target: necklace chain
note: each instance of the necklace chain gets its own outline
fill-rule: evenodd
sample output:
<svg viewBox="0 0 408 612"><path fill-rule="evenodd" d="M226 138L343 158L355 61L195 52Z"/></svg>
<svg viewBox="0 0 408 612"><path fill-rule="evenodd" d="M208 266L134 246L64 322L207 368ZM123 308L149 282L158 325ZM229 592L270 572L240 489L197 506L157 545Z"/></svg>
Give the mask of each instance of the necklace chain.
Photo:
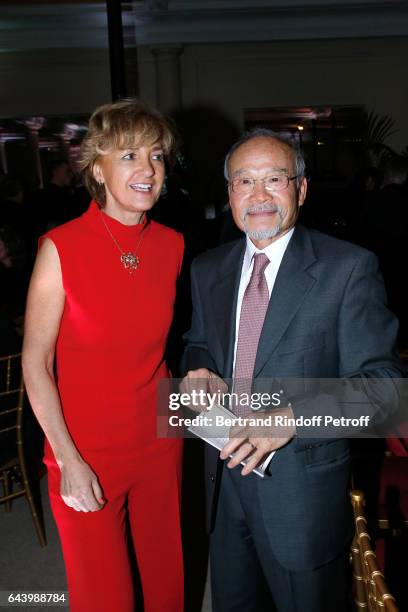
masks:
<svg viewBox="0 0 408 612"><path fill-rule="evenodd" d="M142 233L134 251L130 251L126 252L124 251L106 223L104 219L103 213L101 211L101 219L104 226L113 242L120 252L121 253L120 260L124 268L128 270L130 274L139 267L140 259L137 253L145 234L146 226L142 229Z"/></svg>

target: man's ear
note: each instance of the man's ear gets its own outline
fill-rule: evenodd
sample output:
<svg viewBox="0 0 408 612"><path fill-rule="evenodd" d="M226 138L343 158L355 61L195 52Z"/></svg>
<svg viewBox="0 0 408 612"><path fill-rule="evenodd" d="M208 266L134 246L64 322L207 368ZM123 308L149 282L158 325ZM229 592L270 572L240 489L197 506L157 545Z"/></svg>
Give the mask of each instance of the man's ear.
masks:
<svg viewBox="0 0 408 612"><path fill-rule="evenodd" d="M228 203L231 209L230 199L231 201L231 193L232 189L230 184L228 182L227 187L228 199Z"/></svg>
<svg viewBox="0 0 408 612"><path fill-rule="evenodd" d="M298 189L298 207L302 206L305 200L307 191L307 180L304 176L301 181L300 185Z"/></svg>

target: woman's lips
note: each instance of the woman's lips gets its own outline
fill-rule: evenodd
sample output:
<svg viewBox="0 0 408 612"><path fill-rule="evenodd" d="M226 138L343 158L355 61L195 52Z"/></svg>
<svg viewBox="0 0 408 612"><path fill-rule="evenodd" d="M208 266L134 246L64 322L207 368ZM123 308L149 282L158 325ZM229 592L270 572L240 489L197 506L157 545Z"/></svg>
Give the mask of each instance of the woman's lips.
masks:
<svg viewBox="0 0 408 612"><path fill-rule="evenodd" d="M132 183L134 184L130 184L130 188L134 191L138 192L139 193L144 193L148 194L152 192L153 185L148 183Z"/></svg>

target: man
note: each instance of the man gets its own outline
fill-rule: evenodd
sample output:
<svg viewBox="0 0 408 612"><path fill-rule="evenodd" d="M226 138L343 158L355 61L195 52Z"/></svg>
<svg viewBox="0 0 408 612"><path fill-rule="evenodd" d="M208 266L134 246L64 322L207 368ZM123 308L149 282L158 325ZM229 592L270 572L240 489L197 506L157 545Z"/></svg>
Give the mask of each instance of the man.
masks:
<svg viewBox="0 0 408 612"><path fill-rule="evenodd" d="M296 224L300 208L305 200L307 188L302 155L269 130L259 129L245 135L230 149L225 165L230 204L235 223L247 237L209 251L195 260L192 267L193 318L184 358L185 386L206 383L211 390L218 378L252 379L254 384L265 378L401 377L393 350L398 323L385 306L385 295L375 256L367 251ZM349 453L347 439L307 439L295 436L295 428L286 428L281 436L260 436L248 429L243 437L231 439L221 452L221 460L234 455L224 466L212 448L207 449L208 485L208 508L211 521L211 563L214 612L258 612L271 610L270 593L279 612L343 612L347 609L346 554L350 536L348 487ZM271 450L276 450L264 479L250 472ZM283 406L280 415L296 417L298 406ZM247 457L249 462L243 469L238 463Z"/></svg>

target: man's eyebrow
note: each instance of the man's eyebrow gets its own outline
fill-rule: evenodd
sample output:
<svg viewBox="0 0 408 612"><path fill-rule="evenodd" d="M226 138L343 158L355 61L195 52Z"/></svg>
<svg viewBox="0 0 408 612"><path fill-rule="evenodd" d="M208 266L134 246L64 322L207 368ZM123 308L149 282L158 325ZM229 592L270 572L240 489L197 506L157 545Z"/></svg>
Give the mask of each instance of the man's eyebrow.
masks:
<svg viewBox="0 0 408 612"><path fill-rule="evenodd" d="M230 176L234 177L237 177L250 172L254 170L253 168L241 168L237 170ZM289 172L287 168L272 167L266 170L266 172L277 173L282 173L289 174Z"/></svg>

